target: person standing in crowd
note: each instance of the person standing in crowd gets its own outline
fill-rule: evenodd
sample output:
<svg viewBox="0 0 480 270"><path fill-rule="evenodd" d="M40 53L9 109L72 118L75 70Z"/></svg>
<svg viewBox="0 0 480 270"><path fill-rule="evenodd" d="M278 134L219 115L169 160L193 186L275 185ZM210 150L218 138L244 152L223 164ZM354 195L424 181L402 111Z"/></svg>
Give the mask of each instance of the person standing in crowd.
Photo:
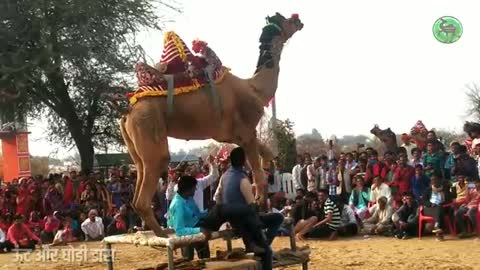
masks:
<svg viewBox="0 0 480 270"><path fill-rule="evenodd" d="M319 184L318 169L320 168L321 164L321 158L317 157L312 164L307 167L307 175L308 179L307 190L310 191L314 191L318 190Z"/></svg>
<svg viewBox="0 0 480 270"><path fill-rule="evenodd" d="M415 200L419 201L425 192L428 187L430 186L430 179L424 174L422 165L419 164L415 166L415 174L412 176L411 181L412 193L415 199Z"/></svg>
<svg viewBox="0 0 480 270"><path fill-rule="evenodd" d="M404 133L400 136L402 142L403 142L401 146L402 147L406 150L408 160L411 160L413 157L412 150L416 148L417 148L417 146L416 144L412 142L412 139L408 134Z"/></svg>
<svg viewBox="0 0 480 270"><path fill-rule="evenodd" d="M422 150L421 150L418 148L413 148L411 151L412 158L410 160L409 166L416 167L417 165L421 165L424 166L425 164L423 163L422 154Z"/></svg>
<svg viewBox="0 0 480 270"><path fill-rule="evenodd" d="M431 165L432 170L435 171L441 172L443 178L444 166L444 159L442 153L437 149L438 143L434 140L428 140L427 143L427 152L424 157L423 162L424 165L427 166Z"/></svg>
<svg viewBox="0 0 480 270"><path fill-rule="evenodd" d="M348 170L345 166L345 160L341 159L339 159L338 164L338 174L337 178L338 184L337 188L336 193L339 198L343 203L348 204L348 203L352 189L351 177L350 170Z"/></svg>
<svg viewBox="0 0 480 270"><path fill-rule="evenodd" d="M304 159L302 155L297 155L296 165L293 167L292 172L292 179L295 190L303 189L306 190L306 187L304 187L301 181L301 172L304 165Z"/></svg>

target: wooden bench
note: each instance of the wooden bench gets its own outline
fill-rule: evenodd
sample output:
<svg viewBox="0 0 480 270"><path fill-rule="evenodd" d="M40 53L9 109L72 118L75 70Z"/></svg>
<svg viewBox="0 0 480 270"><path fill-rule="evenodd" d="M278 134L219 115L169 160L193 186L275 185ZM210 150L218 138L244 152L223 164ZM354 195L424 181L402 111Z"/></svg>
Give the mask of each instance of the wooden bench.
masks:
<svg viewBox="0 0 480 270"><path fill-rule="evenodd" d="M187 246L193 243L202 242L206 240L204 235L200 233L195 235L183 236L180 237L175 235L173 230L168 230L169 238L158 237L151 231L142 231L132 234L128 234L116 235L105 237L103 241L105 244L107 252L107 270L113 270L113 259L111 246L114 244L130 244L155 247L164 247L167 249L168 265L168 270L175 270L174 253L175 249ZM232 241L235 237L232 230L222 230L224 231L213 232L211 240L223 238L226 242L228 252L232 252ZM293 231L293 222L291 218L286 218L283 225L289 227L291 233L290 236L290 247L293 252L297 250L294 232ZM308 269L308 260L302 263L302 269Z"/></svg>

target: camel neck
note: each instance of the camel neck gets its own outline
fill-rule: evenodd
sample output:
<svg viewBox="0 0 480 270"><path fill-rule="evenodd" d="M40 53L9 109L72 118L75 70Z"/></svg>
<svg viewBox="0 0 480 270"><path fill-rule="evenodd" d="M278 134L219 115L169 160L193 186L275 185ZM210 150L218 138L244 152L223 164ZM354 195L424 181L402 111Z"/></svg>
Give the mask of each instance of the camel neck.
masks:
<svg viewBox="0 0 480 270"><path fill-rule="evenodd" d="M279 66L280 58L283 47L283 42L278 38L273 40L270 44L262 44L260 47L260 54L259 61L257 65L257 71L250 80L250 83L253 87L264 104L265 104L274 96L278 86L278 78L280 69Z"/></svg>

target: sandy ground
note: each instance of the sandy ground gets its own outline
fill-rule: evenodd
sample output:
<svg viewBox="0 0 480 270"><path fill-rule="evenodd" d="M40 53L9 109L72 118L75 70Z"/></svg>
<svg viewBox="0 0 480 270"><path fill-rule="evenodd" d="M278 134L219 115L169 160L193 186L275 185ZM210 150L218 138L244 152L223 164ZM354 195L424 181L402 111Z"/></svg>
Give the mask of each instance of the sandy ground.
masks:
<svg viewBox="0 0 480 270"><path fill-rule="evenodd" d="M459 240L447 238L445 242L438 242L433 238L428 237L421 239L398 240L393 238L375 237L367 239L358 237L350 239L342 239L332 242L314 240L297 243L301 245L308 245L312 250L311 256L310 269L433 269L437 270L444 269L480 269L480 240L473 238ZM90 252L86 259L70 262L65 258L67 247L58 248L58 255L53 254L51 260L44 260L39 251L29 254L27 261L20 262L19 258L13 253L7 254L0 254L0 269L33 269L37 270L50 269L106 269L106 264L98 261L98 256ZM115 269L134 269L151 267L166 261L166 253L162 250L146 247L136 247L132 245L119 245L112 246L115 250ZM278 249L289 246L288 238L283 237L275 240L273 249ZM212 255L216 250L225 250L225 243L219 240L211 242ZM100 242L87 243L88 250L104 248ZM74 243L73 248L77 249L81 248L83 243ZM242 247L241 242L235 241L233 247ZM285 269L300 269L300 267L290 267Z"/></svg>

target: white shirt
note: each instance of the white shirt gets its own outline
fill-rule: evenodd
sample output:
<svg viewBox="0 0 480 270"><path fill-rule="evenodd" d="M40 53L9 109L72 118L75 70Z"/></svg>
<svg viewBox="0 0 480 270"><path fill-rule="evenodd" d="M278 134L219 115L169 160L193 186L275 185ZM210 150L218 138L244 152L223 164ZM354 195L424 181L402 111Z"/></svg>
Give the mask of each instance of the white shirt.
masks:
<svg viewBox="0 0 480 270"><path fill-rule="evenodd" d="M204 189L205 189L210 186L216 181L217 181L219 176L218 167L216 166L210 165L209 169L209 173L210 174L205 177L198 179L197 180L197 184L195 193L193 198L198 207L199 207L200 211L204 211Z"/></svg>
<svg viewBox="0 0 480 270"><path fill-rule="evenodd" d="M102 218L98 217L95 217L95 222L93 222L88 218L81 224L81 228L83 232L87 235L92 238L97 238L103 235L104 233L104 227L103 223Z"/></svg>
<svg viewBox="0 0 480 270"><path fill-rule="evenodd" d="M205 177L197 179L197 183L195 193L193 198L200 211L204 211L204 189L205 189L211 185L217 180L219 176L218 167L210 164L209 167L209 173L210 174ZM178 187L176 183L174 189L174 194L176 194Z"/></svg>
<svg viewBox="0 0 480 270"><path fill-rule="evenodd" d="M376 203L379 198L383 196L384 196L387 198L387 202L390 202L391 200L391 190L389 186L387 184L383 183L382 184L374 189L371 190L370 197L370 201Z"/></svg>
<svg viewBox="0 0 480 270"><path fill-rule="evenodd" d="M353 224L357 224L357 221L355 217L355 214L352 208L347 205L344 205L341 216L341 220L343 224L344 225Z"/></svg>
<svg viewBox="0 0 480 270"><path fill-rule="evenodd" d="M279 171L277 170L275 170L273 175L274 181L274 183L272 184L268 184L268 192L271 193L275 193L280 192L281 188L281 179L282 179Z"/></svg>
<svg viewBox="0 0 480 270"><path fill-rule="evenodd" d="M4 233L2 229L0 229L0 243L4 243L6 240L5 231Z"/></svg>
<svg viewBox="0 0 480 270"><path fill-rule="evenodd" d="M408 158L409 160L413 159L413 157L411 151L412 149L417 148L417 145L411 142L410 141L409 145L407 145L404 143L400 146L403 147L406 149Z"/></svg>
<svg viewBox="0 0 480 270"><path fill-rule="evenodd" d="M302 165L298 164L294 166L292 170L292 178L294 186L294 187L296 190L304 188L302 185L301 180L301 175Z"/></svg>

